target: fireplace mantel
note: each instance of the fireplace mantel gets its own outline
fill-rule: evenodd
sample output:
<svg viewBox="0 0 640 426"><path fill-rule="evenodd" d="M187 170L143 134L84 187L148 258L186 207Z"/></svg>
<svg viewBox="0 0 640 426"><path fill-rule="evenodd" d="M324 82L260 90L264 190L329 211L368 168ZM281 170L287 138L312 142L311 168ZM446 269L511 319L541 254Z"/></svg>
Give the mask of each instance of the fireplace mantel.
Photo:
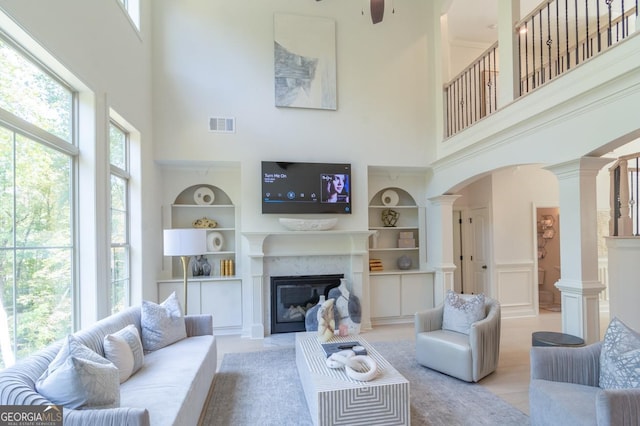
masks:
<svg viewBox="0 0 640 426"><path fill-rule="evenodd" d="M267 291L264 262L268 258L294 257L313 258L323 256L347 256L350 270L344 272L351 289L361 300L363 313L362 328L370 328L368 297L368 272L368 249L369 241L372 231L364 230L327 230L325 231L274 231L242 232L243 236L249 244L248 257L248 274L251 278L251 284L243 290L243 336L258 339L265 338L265 325L270 321L266 312L268 305Z"/></svg>
<svg viewBox="0 0 640 426"><path fill-rule="evenodd" d="M343 255L364 254L368 252L368 239L373 233L372 231L346 230L330 230L326 231L282 231L260 232L243 232L243 236L249 241L249 257L277 256L303 256L328 255Z"/></svg>

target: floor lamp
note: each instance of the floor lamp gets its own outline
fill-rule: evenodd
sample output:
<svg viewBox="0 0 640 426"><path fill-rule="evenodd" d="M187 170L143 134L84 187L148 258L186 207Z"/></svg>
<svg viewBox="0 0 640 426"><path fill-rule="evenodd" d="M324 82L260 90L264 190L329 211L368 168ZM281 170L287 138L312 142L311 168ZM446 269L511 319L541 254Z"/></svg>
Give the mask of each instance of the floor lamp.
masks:
<svg viewBox="0 0 640 426"><path fill-rule="evenodd" d="M184 284L183 294L184 296L184 315L187 315L187 270L190 257L204 254L207 250L206 237L206 229L201 229L184 228L182 229L164 229L164 256L180 256L182 261Z"/></svg>

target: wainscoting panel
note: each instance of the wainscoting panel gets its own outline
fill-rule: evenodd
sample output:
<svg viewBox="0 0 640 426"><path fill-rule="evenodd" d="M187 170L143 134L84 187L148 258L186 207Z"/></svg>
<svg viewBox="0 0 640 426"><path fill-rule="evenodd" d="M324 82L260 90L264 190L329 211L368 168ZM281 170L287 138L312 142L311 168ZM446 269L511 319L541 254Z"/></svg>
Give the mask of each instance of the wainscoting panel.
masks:
<svg viewBox="0 0 640 426"><path fill-rule="evenodd" d="M501 304L502 318L514 317L531 316L536 316L536 305L537 285L534 286L533 262L527 261L522 262L496 263L495 268L496 285L497 297Z"/></svg>

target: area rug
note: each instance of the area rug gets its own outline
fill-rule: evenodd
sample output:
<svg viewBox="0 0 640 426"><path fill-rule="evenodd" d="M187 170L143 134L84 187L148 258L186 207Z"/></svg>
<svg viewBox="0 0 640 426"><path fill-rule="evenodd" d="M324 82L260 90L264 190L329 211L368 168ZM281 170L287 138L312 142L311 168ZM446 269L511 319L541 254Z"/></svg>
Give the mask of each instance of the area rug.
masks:
<svg viewBox="0 0 640 426"><path fill-rule="evenodd" d="M295 350L290 348L254 352L225 354L220 369L214 380L214 387L204 419L203 425L236 426L270 425L301 426L313 425L298 375L295 362ZM478 384L470 384L421 366L414 360L415 344L411 341L371 343L410 383L411 424L415 426L428 425L515 425L520 426L529 424L529 417Z"/></svg>

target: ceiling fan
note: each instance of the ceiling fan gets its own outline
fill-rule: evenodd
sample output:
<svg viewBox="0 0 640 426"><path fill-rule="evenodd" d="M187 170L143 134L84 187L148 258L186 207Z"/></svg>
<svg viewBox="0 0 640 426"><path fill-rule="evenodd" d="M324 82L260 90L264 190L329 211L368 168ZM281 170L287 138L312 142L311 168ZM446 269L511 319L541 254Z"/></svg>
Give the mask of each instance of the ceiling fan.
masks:
<svg viewBox="0 0 640 426"><path fill-rule="evenodd" d="M385 0L370 0L370 7L372 22L373 24L377 24L383 20L385 4ZM395 13L395 9L393 9L391 13ZM315 1L321 1L317 0ZM364 15L364 9L363 12Z"/></svg>

